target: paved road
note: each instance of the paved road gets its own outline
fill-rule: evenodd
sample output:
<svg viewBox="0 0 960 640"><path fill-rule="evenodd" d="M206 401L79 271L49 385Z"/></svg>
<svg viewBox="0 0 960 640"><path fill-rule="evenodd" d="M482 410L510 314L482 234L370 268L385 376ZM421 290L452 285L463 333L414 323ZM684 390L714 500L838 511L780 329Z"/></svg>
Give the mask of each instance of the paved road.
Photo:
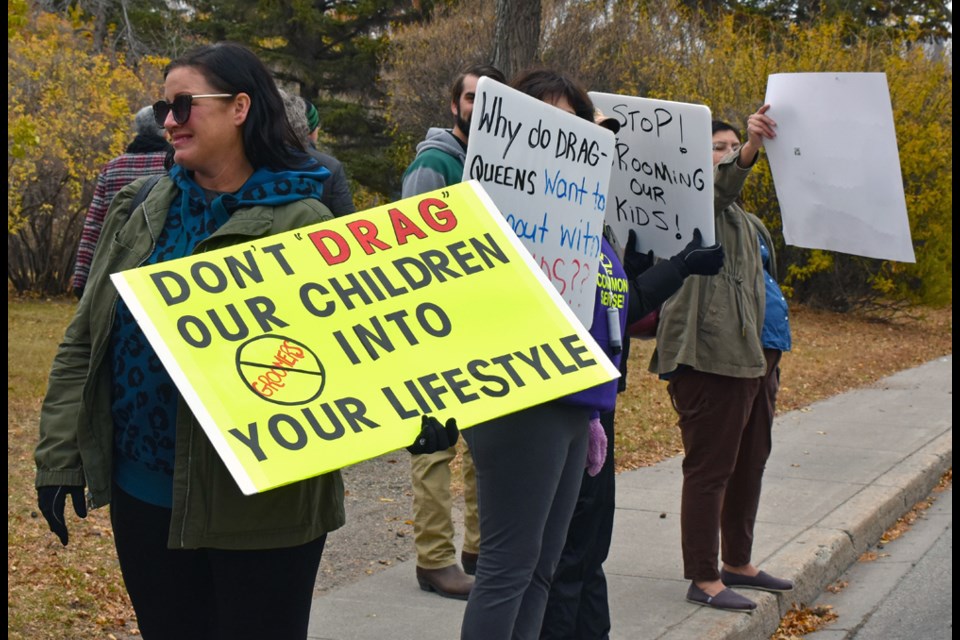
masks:
<svg viewBox="0 0 960 640"><path fill-rule="evenodd" d="M839 617L821 631L805 636L803 640L947 640L952 638L952 485L944 491L932 493L934 502L902 536L885 545L875 545L870 551L877 554L876 560L856 562L838 581L847 585L836 594L826 590L813 605L829 605Z"/></svg>

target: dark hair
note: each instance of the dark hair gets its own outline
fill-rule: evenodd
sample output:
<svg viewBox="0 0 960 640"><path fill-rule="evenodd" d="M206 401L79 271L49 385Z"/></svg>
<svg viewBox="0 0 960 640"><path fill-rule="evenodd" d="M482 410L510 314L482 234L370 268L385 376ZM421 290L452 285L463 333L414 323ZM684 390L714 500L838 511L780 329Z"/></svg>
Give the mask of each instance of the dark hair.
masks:
<svg viewBox="0 0 960 640"><path fill-rule="evenodd" d="M215 44L196 47L168 64L164 71L164 80L175 68L188 67L198 70L216 91L233 94L242 93L249 95L251 103L242 133L245 156L254 168L267 167L274 169L300 167L312 163L287 119L283 102L271 74L259 58L251 51L242 45L230 42L220 42Z"/></svg>
<svg viewBox="0 0 960 640"><path fill-rule="evenodd" d="M712 120L712 135L722 131L732 131L737 138L738 142L742 142L740 132L736 128L729 124L723 121L717 120Z"/></svg>
<svg viewBox="0 0 960 640"><path fill-rule="evenodd" d="M464 82L466 77L472 75L479 78L488 77L502 83L506 82L504 74L498 69L492 65L488 64L474 64L463 69L455 79L451 86L450 93L452 103L459 103L463 90Z"/></svg>
<svg viewBox="0 0 960 640"><path fill-rule="evenodd" d="M576 80L565 74L554 70L539 68L522 71L511 81L511 87L526 94L543 101L549 101L563 96L567 99L577 116L594 123L594 106L589 96Z"/></svg>

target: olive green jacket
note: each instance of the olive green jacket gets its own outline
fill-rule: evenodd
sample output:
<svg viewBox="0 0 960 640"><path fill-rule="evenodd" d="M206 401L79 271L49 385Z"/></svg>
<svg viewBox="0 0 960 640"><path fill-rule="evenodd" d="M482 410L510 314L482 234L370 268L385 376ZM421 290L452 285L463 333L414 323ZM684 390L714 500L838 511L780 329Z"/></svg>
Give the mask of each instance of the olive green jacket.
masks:
<svg viewBox="0 0 960 640"><path fill-rule="evenodd" d="M134 213L128 209L143 180L136 180L121 191L111 204L98 244L86 288L54 360L40 417L40 440L35 453L37 470L36 486L61 485L86 485L91 508L110 503L114 431L111 413L111 364L106 357L119 294L108 275L140 266L151 255L174 197L181 193L171 180L164 176ZM169 548L261 549L294 546L308 542L344 524L343 481L337 471L251 496L244 496L182 398L177 413L172 518L168 541ZM240 243L319 222L334 217L318 200L309 199L274 207L258 206L237 210L221 228L197 246L195 253Z"/></svg>
<svg viewBox="0 0 960 640"><path fill-rule="evenodd" d="M716 168L714 176L714 200L716 241L724 247L724 265L717 276L688 276L682 287L662 306L657 333L657 343L648 369L655 374L671 373L680 365L687 365L699 371L739 378L762 377L767 369L761 339L765 305L765 290L763 268L758 239L760 233L770 251L771 275L777 280L774 247L771 236L759 218L743 210L736 202L744 182L752 167L744 169L738 166L739 152L726 157Z"/></svg>

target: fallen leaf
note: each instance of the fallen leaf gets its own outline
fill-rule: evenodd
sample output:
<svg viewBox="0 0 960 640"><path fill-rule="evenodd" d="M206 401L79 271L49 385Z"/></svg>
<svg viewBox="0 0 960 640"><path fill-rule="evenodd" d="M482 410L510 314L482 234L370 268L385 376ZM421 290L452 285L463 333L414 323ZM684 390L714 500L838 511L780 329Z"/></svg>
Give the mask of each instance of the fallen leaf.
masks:
<svg viewBox="0 0 960 640"><path fill-rule="evenodd" d="M838 593L842 590L848 586L848 582L841 580L827 586L826 590L832 593Z"/></svg>
<svg viewBox="0 0 960 640"><path fill-rule="evenodd" d="M838 615L833 612L831 605L822 605L812 608L802 608L795 603L782 619L780 625L771 637L771 640L795 640L799 637L813 632L837 619Z"/></svg>

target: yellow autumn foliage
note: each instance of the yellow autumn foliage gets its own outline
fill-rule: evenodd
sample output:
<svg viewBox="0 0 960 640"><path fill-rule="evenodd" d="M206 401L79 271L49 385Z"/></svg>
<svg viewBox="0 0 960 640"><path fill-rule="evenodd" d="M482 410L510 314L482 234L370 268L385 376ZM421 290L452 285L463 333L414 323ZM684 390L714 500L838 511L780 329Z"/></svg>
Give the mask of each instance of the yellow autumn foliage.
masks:
<svg viewBox="0 0 960 640"><path fill-rule="evenodd" d="M708 105L714 117L744 129L747 117L762 104L769 74L799 72L885 72L889 86L909 219L917 263L907 264L783 246L778 202L767 162L757 164L743 192L744 207L760 216L778 239L780 272L785 275L784 289L797 300L841 310L857 306L909 305L919 303L938 305L952 304L952 70L949 54L921 41L920 31L895 34L859 28L843 16L803 27L774 24L762 19L730 15L711 20L689 13L679 3L588 0L566 10L562 20L546 17L545 24L557 24L543 48L545 61L587 80L590 89Z"/></svg>
<svg viewBox="0 0 960 640"><path fill-rule="evenodd" d="M122 56L92 50L92 26L76 11L65 17L43 11L23 0L8 1L8 278L16 290L53 294L66 292L83 221L97 176L104 163L122 152L133 136L132 115L151 99L159 85L146 86L137 73L126 65ZM142 63L156 78L156 65L164 61L148 59Z"/></svg>
<svg viewBox="0 0 960 640"><path fill-rule="evenodd" d="M743 129L748 116L762 104L769 74L797 72L885 72L890 92L910 226L917 262L906 264L783 245L779 208L768 164L762 159L755 167L743 193L744 207L762 217L778 242L778 266L785 292L797 301L838 310L854 308L894 309L919 303L945 306L952 303L952 73L949 54L922 40L920 32L867 29L841 15L800 27L775 23L758 16L730 15L713 18L689 12L682 2L638 0L544 0L540 52L543 63L576 76L590 90L704 104L710 108L714 117ZM420 139L427 126L450 126L441 89L450 73L451 54L437 56L434 52L437 42L452 43L451 55L481 55L494 45L486 22L475 12L493 3L462 3L428 23L395 34L384 78L390 94L388 110L403 165L412 157L412 142Z"/></svg>

